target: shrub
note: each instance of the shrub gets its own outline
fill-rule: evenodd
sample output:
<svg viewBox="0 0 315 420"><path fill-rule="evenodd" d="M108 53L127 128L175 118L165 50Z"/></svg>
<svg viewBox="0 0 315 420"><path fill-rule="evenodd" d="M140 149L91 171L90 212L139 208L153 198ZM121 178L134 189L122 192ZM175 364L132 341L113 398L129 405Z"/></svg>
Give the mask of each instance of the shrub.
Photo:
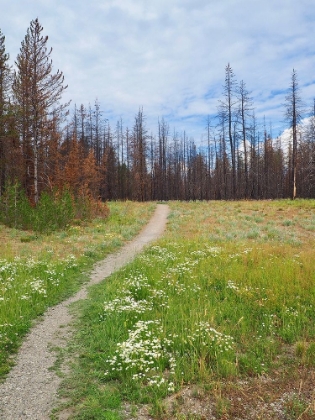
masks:
<svg viewBox="0 0 315 420"><path fill-rule="evenodd" d="M36 206L32 206L22 188L17 184L6 186L5 192L0 199L0 222L10 227L18 229L29 230L40 233L49 233L56 230L63 229L72 223L74 219L89 220L96 216L106 217L108 213L107 205L99 203L94 200L87 194L80 193L75 197L70 190L66 189L47 192L42 193L39 201Z"/></svg>

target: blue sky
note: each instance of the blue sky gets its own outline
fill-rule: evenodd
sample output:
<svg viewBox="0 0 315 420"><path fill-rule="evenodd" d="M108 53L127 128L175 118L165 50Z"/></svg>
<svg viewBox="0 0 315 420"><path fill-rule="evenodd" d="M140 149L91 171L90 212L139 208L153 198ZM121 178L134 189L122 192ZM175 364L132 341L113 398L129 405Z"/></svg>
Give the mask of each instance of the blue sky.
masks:
<svg viewBox="0 0 315 420"><path fill-rule="evenodd" d="M311 106L315 93L315 15L314 0L88 0L14 0L10 1L0 0L0 27L6 38L6 48L13 65L31 20L37 17L44 28L43 34L49 36L48 45L53 48L52 57L54 68L63 71L68 88L63 100L72 100L71 109L76 104L92 105L97 97L105 116L114 124L121 116L126 126L132 127L135 114L141 106L147 118L147 129L156 133L157 119L163 117L168 121L172 130L184 131L198 142L204 135L207 116L216 114L219 100L222 96L226 66L229 62L238 81L244 81L254 100L256 117L262 123L264 116L268 125L272 123L273 135L277 136L283 127L285 92L289 86L293 67L297 72L302 97L307 107Z"/></svg>

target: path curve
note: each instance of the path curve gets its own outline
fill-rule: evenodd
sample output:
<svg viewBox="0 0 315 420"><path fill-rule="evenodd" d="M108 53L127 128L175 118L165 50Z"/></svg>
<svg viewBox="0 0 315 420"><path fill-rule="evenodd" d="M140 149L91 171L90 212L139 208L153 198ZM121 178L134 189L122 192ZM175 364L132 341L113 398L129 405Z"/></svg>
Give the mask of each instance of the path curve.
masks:
<svg viewBox="0 0 315 420"><path fill-rule="evenodd" d="M16 364L9 374L5 382L0 385L0 420L18 420L22 419L41 420L49 420L51 411L57 402L57 391L61 380L51 368L55 361L55 355L50 349L54 347L65 347L70 336L71 330L70 325L72 318L68 310L69 305L76 301L87 298L87 289L90 285L98 283L129 262L148 244L161 236L166 226L169 209L168 205L158 204L154 214L149 222L136 238L122 247L118 252L110 255L105 259L94 266L89 283L72 297L55 306L48 309L44 316L42 321L35 325L25 339L18 354Z"/></svg>

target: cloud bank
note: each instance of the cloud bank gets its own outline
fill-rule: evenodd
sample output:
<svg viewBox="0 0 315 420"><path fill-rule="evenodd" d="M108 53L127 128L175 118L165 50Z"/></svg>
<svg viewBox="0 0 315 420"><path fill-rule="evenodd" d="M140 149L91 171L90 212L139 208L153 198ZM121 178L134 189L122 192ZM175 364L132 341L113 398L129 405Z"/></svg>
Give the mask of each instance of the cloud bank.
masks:
<svg viewBox="0 0 315 420"><path fill-rule="evenodd" d="M217 111L218 101L222 95L226 65L230 63L238 82L243 79L254 100L256 116L272 124L275 137L284 127L284 97L289 86L293 68L297 70L303 101L310 106L315 95L315 11L312 0L261 0L161 0L157 1L139 0L74 1L48 0L17 0L10 2L0 0L1 12L0 28L6 37L6 46L13 64L31 20L37 17L44 28L44 34L49 36L49 46L53 47L52 56L54 67L63 71L68 88L64 98L78 105L93 103L97 97L106 118L114 122L120 117L130 126L139 107L143 107L149 130L156 131L157 119L163 117L178 131L184 130L198 141L205 131L207 115L214 116Z"/></svg>

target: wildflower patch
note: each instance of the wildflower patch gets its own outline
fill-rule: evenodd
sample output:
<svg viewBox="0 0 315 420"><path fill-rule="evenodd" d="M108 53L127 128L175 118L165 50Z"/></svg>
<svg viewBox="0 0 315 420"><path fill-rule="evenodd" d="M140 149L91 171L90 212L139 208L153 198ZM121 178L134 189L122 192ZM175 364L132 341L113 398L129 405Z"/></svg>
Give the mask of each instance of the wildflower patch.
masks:
<svg viewBox="0 0 315 420"><path fill-rule="evenodd" d="M133 329L128 331L129 335L127 340L121 343L117 343L117 349L114 356L106 360L109 369L103 375L113 378L124 378L128 377L135 381L151 387L163 387L170 391L174 390L174 383L165 377L164 373L166 369L169 371L169 378L175 374L175 359L172 354L171 350L172 346L172 341L163 337L163 329L160 322L156 320L150 320L146 321L138 321L135 325Z"/></svg>

